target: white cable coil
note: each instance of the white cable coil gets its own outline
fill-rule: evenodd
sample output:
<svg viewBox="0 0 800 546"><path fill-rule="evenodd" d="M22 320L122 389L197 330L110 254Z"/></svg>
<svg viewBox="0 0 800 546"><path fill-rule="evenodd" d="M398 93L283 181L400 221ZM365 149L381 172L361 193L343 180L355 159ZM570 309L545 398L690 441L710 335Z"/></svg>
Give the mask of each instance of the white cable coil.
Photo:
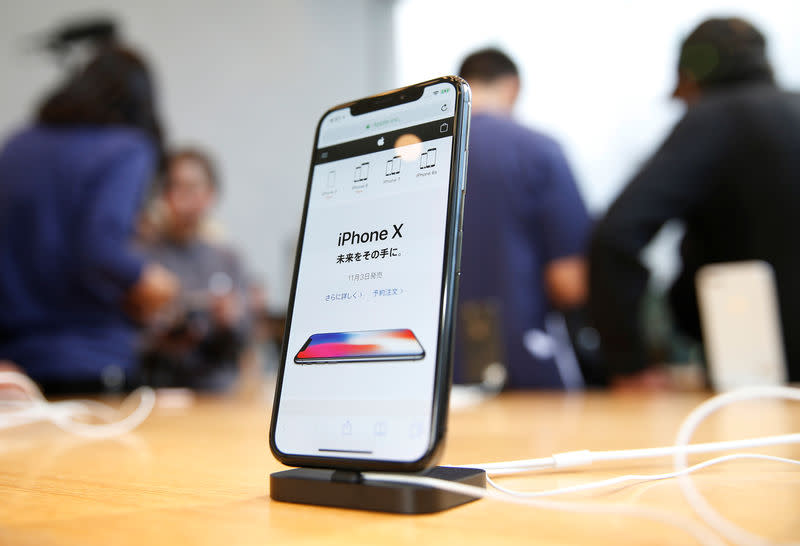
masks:
<svg viewBox="0 0 800 546"><path fill-rule="evenodd" d="M139 402L136 408L130 413L120 417L120 412L103 403L91 400L71 400L56 402L48 402L35 384L25 375L16 372L0 371L0 385L14 385L27 396L29 400L0 400L0 429L17 427L43 421L48 421L65 431L82 437L98 439L116 437L132 431L144 422L151 413L156 401L155 392L149 387L141 387L130 394L123 403L123 407L138 396ZM95 424L79 421L92 416L104 422Z"/></svg>
<svg viewBox="0 0 800 546"><path fill-rule="evenodd" d="M800 461L792 459L761 454L745 453L725 455L688 467L687 456L693 454L800 443L800 433L796 433L699 444L688 443L696 429L704 419L724 406L740 401L761 398L774 398L800 401L800 389L787 387L751 387L713 397L694 409L684 420L679 429L675 446L596 452L584 450L561 453L549 457L501 462L475 464L462 466L485 469L487 473L487 482L494 490L426 477L372 472L364 473L364 479L422 485L478 498L488 498L546 509L599 514L618 514L639 517L677 527L692 535L698 542L707 546L720 546L726 544L720 535L738 545L764 545L773 544L767 539L744 530L725 519L705 500L688 477L692 472L718 464L743 459L755 459L800 466ZM601 461L627 460L674 456L674 472L650 475L629 475L545 491L521 492L500 486L490 476L516 474L538 470L584 466ZM691 519L650 507L621 504L603 504L547 501L536 498L585 491L632 481L664 480L678 477L683 494L692 508L713 531Z"/></svg>

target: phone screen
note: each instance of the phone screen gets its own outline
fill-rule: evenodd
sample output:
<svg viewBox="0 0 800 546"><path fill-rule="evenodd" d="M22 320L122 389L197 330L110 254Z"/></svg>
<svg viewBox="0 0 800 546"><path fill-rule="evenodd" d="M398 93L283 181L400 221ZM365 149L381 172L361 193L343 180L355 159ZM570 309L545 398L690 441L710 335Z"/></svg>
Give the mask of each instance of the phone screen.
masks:
<svg viewBox="0 0 800 546"><path fill-rule="evenodd" d="M405 329L355 332L324 333L312 335L294 358L296 363L325 363L392 360L414 360L424 357L424 351L411 330Z"/></svg>
<svg viewBox="0 0 800 546"><path fill-rule="evenodd" d="M318 457L413 462L425 456L431 448L437 365L442 353L442 317L451 312L446 293L448 274L451 243L458 235L460 183L452 174L464 167L459 163L466 136L459 90L453 81L431 81L414 100L359 113L351 106L329 111L319 123L290 306L272 429L273 452L294 457Z"/></svg>

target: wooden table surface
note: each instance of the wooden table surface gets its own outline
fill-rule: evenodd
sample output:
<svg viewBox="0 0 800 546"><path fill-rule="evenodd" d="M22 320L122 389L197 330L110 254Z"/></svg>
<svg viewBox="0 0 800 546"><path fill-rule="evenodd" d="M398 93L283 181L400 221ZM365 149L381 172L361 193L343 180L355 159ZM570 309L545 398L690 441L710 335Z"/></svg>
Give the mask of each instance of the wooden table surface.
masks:
<svg viewBox="0 0 800 546"><path fill-rule="evenodd" d="M435 515L401 516L271 502L267 489L267 474L282 468L267 450L269 395L265 393L248 398L200 398L185 409L158 408L136 432L120 439L91 441L70 436L45 423L0 432L0 545L80 544L89 545L225 544L347 544L693 544L692 538L677 528L621 515L579 515L482 500ZM598 450L671 445L681 419L707 394L645 395L514 393L451 412L444 465L547 456L552 453L586 448ZM747 529L784 541L800 541L800 469L762 461L735 461L701 471L693 480L716 509ZM696 440L728 439L800 430L800 407L789 402L744 403L710 419L698 432ZM694 518L675 481L662 481L563 496L558 500L651 506ZM630 473L652 473L670 470L669 459L622 463L606 463L587 468L501 479L504 485L531 490L558 487ZM782 447L759 450L800 459L800 447Z"/></svg>

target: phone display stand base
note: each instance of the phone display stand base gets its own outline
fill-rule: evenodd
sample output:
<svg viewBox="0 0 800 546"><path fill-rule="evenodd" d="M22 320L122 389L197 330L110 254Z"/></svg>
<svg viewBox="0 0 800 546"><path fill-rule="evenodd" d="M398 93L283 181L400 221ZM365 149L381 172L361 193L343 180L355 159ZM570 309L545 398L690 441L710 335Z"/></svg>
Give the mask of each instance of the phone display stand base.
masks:
<svg viewBox="0 0 800 546"><path fill-rule="evenodd" d="M270 497L275 501L404 514L425 514L439 512L477 499L472 497L419 485L393 483L376 480L364 480L359 472L306 468L297 468L270 474ZM486 487L486 475L483 469L439 466L423 472L418 475L483 487Z"/></svg>

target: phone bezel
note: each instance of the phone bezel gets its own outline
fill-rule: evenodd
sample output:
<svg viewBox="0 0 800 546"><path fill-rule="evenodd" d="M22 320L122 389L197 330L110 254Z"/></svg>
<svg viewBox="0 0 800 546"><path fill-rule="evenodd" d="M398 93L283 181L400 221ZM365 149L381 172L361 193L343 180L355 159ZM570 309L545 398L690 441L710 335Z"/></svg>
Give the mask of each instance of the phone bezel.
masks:
<svg viewBox="0 0 800 546"><path fill-rule="evenodd" d="M445 76L335 106L326 111L321 117L315 131L300 230L298 238L289 303L270 423L269 446L274 456L284 465L355 470L418 471L433 465L442 451L446 427L450 386L452 382L452 359L455 323L455 310L458 289L461 234L471 99L470 89L466 81L456 76ZM417 100L421 97L425 87L447 82L453 85L456 95L453 115L455 127L451 159L442 276L442 289L440 299L438 340L436 351L431 420L431 432L425 453L417 460L409 461L332 457L283 453L277 446L275 436L285 369L289 351L288 343L297 285L314 169L314 161L322 123L330 113L348 107L357 115Z"/></svg>

